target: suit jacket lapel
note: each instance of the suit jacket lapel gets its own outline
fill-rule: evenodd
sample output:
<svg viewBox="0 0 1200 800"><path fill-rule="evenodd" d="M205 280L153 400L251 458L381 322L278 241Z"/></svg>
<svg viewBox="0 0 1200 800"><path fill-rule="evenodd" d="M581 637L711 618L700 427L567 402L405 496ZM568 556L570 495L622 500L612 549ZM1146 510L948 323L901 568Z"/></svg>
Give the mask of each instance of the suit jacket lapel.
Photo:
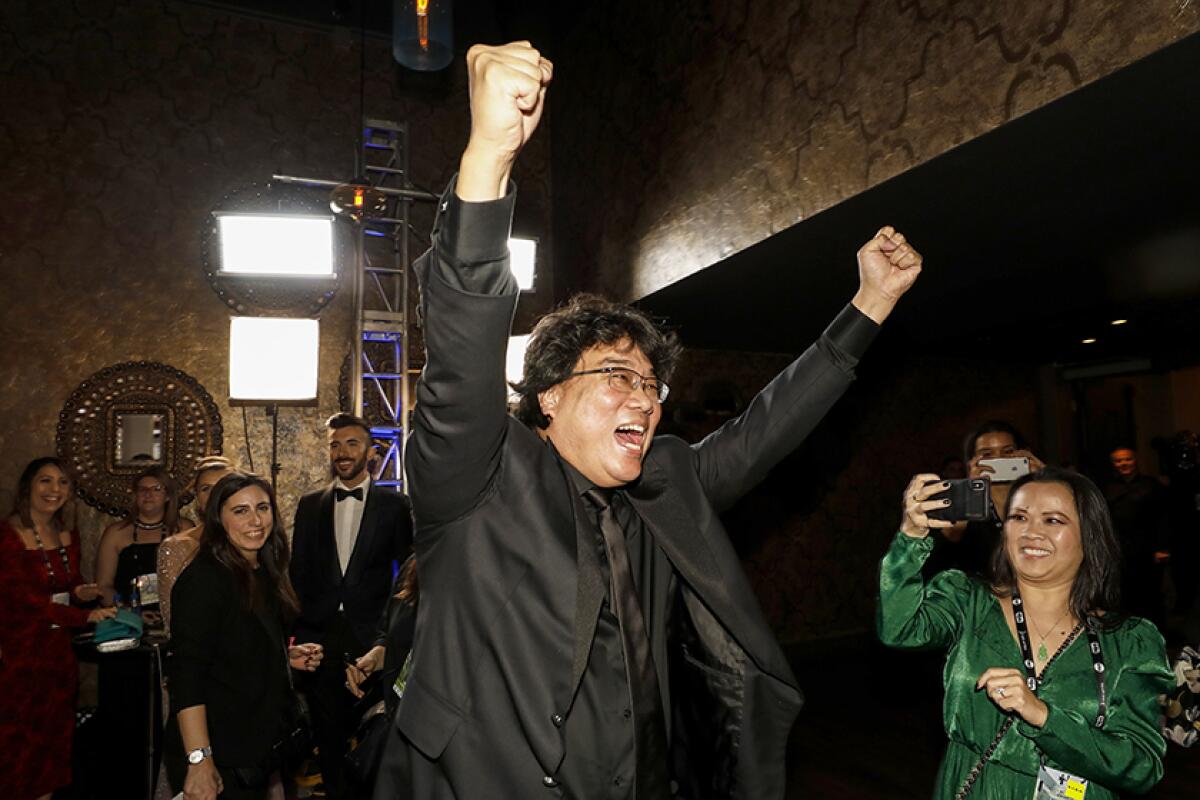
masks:
<svg viewBox="0 0 1200 800"><path fill-rule="evenodd" d="M331 483L322 494L320 499L319 544L318 552L321 562L327 565L328 574L333 586L341 582L342 574L338 557L334 519L334 485Z"/></svg>
<svg viewBox="0 0 1200 800"><path fill-rule="evenodd" d="M572 506L576 535L577 581L577 596L575 622L575 637L571 685L572 697L585 671L599 613L606 589L595 538L597 534L589 519L582 499L574 490L569 478L564 474L572 500Z"/></svg>
<svg viewBox="0 0 1200 800"><path fill-rule="evenodd" d="M765 672L794 683L791 670L765 622L757 622L757 600L744 580L726 579L722 564L692 511L688 509L677 491L671 491L666 473L659 465L648 459L638 482L629 486L627 496L682 579L694 590L728 633ZM727 544L721 558L727 563L726 569L740 569L740 564L731 544Z"/></svg>

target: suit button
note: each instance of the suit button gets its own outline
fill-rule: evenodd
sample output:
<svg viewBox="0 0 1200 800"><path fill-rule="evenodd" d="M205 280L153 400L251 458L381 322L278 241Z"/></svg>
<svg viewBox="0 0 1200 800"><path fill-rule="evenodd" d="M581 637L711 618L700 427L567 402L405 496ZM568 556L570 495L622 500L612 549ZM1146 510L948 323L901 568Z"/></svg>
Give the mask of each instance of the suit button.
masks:
<svg viewBox="0 0 1200 800"><path fill-rule="evenodd" d="M560 783L551 776L548 775L543 777L543 783L544 787L549 788L557 788Z"/></svg>
<svg viewBox="0 0 1200 800"><path fill-rule="evenodd" d="M565 721L563 716L558 713L552 714L551 720L555 727L561 728Z"/></svg>

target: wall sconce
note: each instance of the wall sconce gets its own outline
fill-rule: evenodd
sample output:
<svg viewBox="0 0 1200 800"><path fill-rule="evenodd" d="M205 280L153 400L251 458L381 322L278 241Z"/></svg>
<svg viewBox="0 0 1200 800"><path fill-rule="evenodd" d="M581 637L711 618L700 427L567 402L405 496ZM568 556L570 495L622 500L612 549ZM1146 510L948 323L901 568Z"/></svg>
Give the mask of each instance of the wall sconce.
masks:
<svg viewBox="0 0 1200 800"><path fill-rule="evenodd" d="M445 68L452 60L454 51L453 38L453 5L451 0L395 0L393 6L393 56L400 65L416 71L436 71Z"/></svg>
<svg viewBox="0 0 1200 800"><path fill-rule="evenodd" d="M519 286L522 291L533 291L536 284L536 268L537 240L529 238L509 238L508 243L510 258L510 269Z"/></svg>
<svg viewBox="0 0 1200 800"><path fill-rule="evenodd" d="M220 274L225 276L335 278L332 221L328 216L254 214L222 212L213 212L217 219L220 248Z"/></svg>

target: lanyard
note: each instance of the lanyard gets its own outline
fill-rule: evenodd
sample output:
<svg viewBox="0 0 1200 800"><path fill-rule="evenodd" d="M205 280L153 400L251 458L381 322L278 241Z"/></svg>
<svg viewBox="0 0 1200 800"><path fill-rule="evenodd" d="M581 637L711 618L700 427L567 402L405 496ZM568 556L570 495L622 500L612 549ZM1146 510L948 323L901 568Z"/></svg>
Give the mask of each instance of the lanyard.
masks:
<svg viewBox="0 0 1200 800"><path fill-rule="evenodd" d="M33 535L42 557L49 579L52 589L55 581L55 572L52 564L47 554L43 543L35 525L32 528ZM69 584L71 571L69 559L66 547L59 543L58 552L62 560L65 572L65 579Z"/></svg>
<svg viewBox="0 0 1200 800"><path fill-rule="evenodd" d="M1031 692L1036 693L1042 681L1037 675L1035 663L1030 642L1030 638L1022 601L1018 590L1014 585L1011 598L1012 606L1024 668L1027 676L1026 683ZM1094 724L1094 728L1103 728L1107 714L1107 692L1104 674L1105 668L1099 638L1095 630L1094 620L1089 618L1086 623L1079 623L1085 629L1093 664L1093 670L1097 686L1098 711ZM1076 633L1074 630L1064 643L1064 645L1073 640Z"/></svg>

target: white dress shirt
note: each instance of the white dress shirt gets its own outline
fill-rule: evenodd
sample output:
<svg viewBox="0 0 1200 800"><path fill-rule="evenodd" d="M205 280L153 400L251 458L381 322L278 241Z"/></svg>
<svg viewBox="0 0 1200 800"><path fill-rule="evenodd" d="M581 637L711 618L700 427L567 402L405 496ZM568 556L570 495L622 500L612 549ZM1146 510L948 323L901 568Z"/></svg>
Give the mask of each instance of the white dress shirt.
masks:
<svg viewBox="0 0 1200 800"><path fill-rule="evenodd" d="M356 487L348 487L340 478L335 481L335 487L343 490L362 489L363 500L349 497L337 502L335 495L334 518L335 536L340 572L345 575L358 535L366 500L371 484L370 475Z"/></svg>

